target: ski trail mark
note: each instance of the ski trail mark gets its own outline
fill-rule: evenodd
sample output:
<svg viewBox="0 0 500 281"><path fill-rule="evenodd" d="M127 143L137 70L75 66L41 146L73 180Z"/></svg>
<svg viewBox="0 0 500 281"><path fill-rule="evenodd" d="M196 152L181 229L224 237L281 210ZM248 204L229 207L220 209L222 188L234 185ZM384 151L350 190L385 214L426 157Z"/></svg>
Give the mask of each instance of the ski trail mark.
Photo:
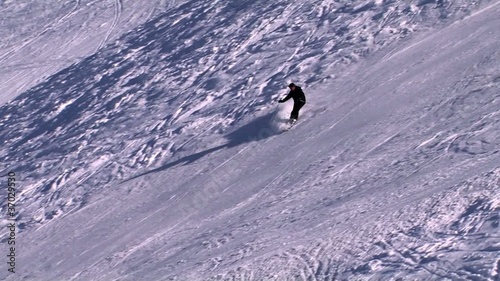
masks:
<svg viewBox="0 0 500 281"><path fill-rule="evenodd" d="M471 14L463 20L454 22L449 26L445 28L440 31L432 33L430 36L427 36L416 42L400 50L393 53L390 53L383 57L382 60L388 60L399 55L404 53L421 44L433 39L434 38L442 36L442 32L447 32L450 27L463 22L469 20L474 17L488 11L493 8L500 4L500 1L497 1L497 2Z"/></svg>
<svg viewBox="0 0 500 281"><path fill-rule="evenodd" d="M59 26L67 19L77 13L78 9L80 5L80 0L76 0L75 6L74 6L72 10L59 19L45 26L42 31L34 35L23 42L0 56L0 63L3 62L15 53L24 48L30 45L34 42L44 34L50 30L55 28Z"/></svg>
<svg viewBox="0 0 500 281"><path fill-rule="evenodd" d="M105 44L107 42L113 31L116 27L118 23L120 18L123 11L123 5L122 0L115 0L114 6L115 8L115 15L111 26L107 32L106 35L102 41L101 41L96 49L96 52L100 50Z"/></svg>

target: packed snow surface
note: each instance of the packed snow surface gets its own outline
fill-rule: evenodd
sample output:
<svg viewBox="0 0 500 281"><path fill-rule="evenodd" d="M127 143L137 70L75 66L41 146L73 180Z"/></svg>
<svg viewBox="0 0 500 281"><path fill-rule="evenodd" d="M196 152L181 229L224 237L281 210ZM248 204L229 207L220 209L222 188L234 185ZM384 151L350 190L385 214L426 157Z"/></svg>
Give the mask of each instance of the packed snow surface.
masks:
<svg viewBox="0 0 500 281"><path fill-rule="evenodd" d="M125 1L18 1L1 1L0 41L0 160L2 214L8 214L7 173L16 173L16 273L8 272L8 218L2 216L1 280L446 280L500 280L500 1L395 0L231 1ZM293 103L277 104L291 81L303 87L308 100L296 125L289 131L282 130Z"/></svg>

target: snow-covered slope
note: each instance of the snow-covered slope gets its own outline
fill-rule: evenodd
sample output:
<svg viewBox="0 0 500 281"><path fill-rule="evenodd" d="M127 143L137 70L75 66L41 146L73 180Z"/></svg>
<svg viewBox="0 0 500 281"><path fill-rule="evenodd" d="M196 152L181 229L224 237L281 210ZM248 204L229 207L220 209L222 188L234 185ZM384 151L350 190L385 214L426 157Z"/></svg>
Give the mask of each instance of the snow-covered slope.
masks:
<svg viewBox="0 0 500 281"><path fill-rule="evenodd" d="M0 86L0 105L32 87L57 71L72 64L77 63L85 57L92 54L117 38L122 34L154 17L158 14L183 2L179 1L151 0L146 1L114 0L99 1L91 0L45 0L41 1L23 0L5 0L0 2L0 38L0 78L2 82Z"/></svg>
<svg viewBox="0 0 500 281"><path fill-rule="evenodd" d="M492 280L499 277L499 211L500 69L499 2L435 1L276 1L184 1L121 37L116 44L101 46L97 52L64 69L0 108L2 174L12 170L21 176L18 194L19 269L15 275L1 271L10 280L315 280L465 279ZM275 102L291 80L304 86L309 100L295 129L281 134L276 123L286 115Z"/></svg>

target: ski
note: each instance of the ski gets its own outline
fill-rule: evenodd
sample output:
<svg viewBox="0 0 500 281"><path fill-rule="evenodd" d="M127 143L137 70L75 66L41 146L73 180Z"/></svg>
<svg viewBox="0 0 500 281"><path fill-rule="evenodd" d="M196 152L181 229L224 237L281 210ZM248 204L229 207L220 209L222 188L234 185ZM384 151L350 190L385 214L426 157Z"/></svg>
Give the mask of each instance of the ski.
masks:
<svg viewBox="0 0 500 281"><path fill-rule="evenodd" d="M297 122L297 120L295 119L290 119L289 123L288 121L288 127L284 129L286 130L284 131L287 131L291 129Z"/></svg>

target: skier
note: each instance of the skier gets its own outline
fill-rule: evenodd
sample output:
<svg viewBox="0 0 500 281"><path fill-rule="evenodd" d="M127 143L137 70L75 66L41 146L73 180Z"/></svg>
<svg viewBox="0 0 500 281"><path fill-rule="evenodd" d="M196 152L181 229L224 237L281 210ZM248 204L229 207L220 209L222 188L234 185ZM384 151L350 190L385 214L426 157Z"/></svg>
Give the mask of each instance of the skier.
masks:
<svg viewBox="0 0 500 281"><path fill-rule="evenodd" d="M292 124L296 122L298 118L300 109L305 105L306 101L306 99L301 87L297 86L293 83L291 83L287 86L290 88L290 91L286 97L278 101L279 103L283 103L290 99L291 98L293 98L294 102L293 110L292 111L290 115L290 123L293 123Z"/></svg>

